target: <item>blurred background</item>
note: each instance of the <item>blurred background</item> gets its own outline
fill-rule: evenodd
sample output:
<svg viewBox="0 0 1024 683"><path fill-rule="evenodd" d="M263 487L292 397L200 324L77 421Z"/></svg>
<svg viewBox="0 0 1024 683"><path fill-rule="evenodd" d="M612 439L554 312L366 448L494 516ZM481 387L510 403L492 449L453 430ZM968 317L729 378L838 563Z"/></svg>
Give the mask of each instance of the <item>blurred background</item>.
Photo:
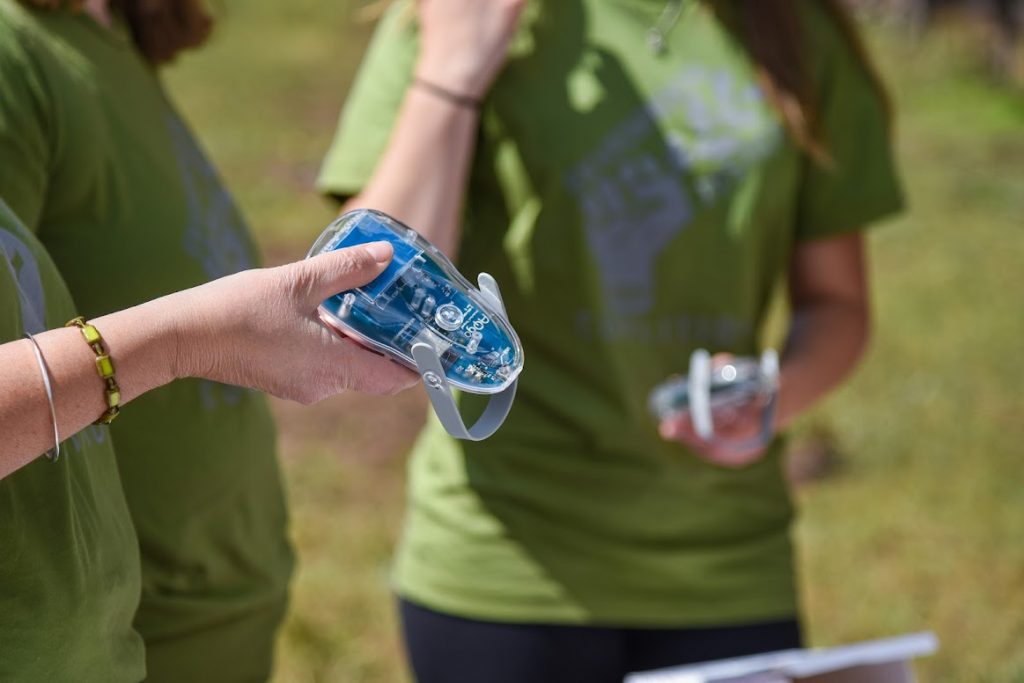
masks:
<svg viewBox="0 0 1024 683"><path fill-rule="evenodd" d="M798 426L788 465L801 510L797 531L809 643L823 646L929 628L939 634L941 653L918 664L922 681L1024 681L1024 248L1024 45L1016 45L1011 7L1022 2L924 2L920 0L866 0L855 3L897 107L898 141L910 212L872 231L871 243L876 330L871 353L853 380ZM311 188L378 10L358 0L220 0L216 35L207 47L182 59L165 74L173 95L237 195L270 264L301 258L335 211ZM407 681L388 584L388 562L402 517L405 451L425 416L423 396L413 390L388 400L343 397L309 409L276 402L300 562L289 619L279 644L276 680L281 683Z"/></svg>

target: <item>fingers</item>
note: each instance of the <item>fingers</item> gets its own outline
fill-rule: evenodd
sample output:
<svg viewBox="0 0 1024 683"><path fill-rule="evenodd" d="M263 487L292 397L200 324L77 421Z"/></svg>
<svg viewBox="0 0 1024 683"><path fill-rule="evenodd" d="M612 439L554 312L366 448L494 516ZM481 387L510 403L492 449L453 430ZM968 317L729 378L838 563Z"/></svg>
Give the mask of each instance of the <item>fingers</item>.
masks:
<svg viewBox="0 0 1024 683"><path fill-rule="evenodd" d="M757 461L766 453L766 447L754 447L742 449L713 445L697 453L708 462L724 467L735 468L744 467Z"/></svg>
<svg viewBox="0 0 1024 683"><path fill-rule="evenodd" d="M389 395L397 393L416 385L420 380L418 374L393 361L356 347L352 370L349 374L347 385L349 389L363 393L379 395Z"/></svg>
<svg viewBox="0 0 1024 683"><path fill-rule="evenodd" d="M734 354L727 352L718 352L711 356L711 363L713 368L718 369L730 363L735 358Z"/></svg>
<svg viewBox="0 0 1024 683"><path fill-rule="evenodd" d="M703 460L719 466L737 468L751 464L763 456L767 449L766 445L757 445L738 447L737 444L747 442L758 433L756 422L735 418L724 425L716 412L716 421L718 440L709 442L702 439L695 432L689 414L684 412L663 420L659 426L659 432L664 439L682 444Z"/></svg>
<svg viewBox="0 0 1024 683"><path fill-rule="evenodd" d="M393 257L393 248L388 242L374 242L363 245L341 249L318 255L294 265L295 288L305 300L304 303L315 306L325 299L343 291L366 284L383 272Z"/></svg>
<svg viewBox="0 0 1024 683"><path fill-rule="evenodd" d="M676 441L687 445L693 448L697 448L703 443L696 434L693 429L691 420L688 413L679 413L662 421L659 426L659 432L662 437L667 440Z"/></svg>
<svg viewBox="0 0 1024 683"><path fill-rule="evenodd" d="M333 345L336 350L336 360L331 364L334 369L343 369L343 376L339 376L338 389L356 391L362 393L381 395L388 395L400 392L418 383L419 375L396 362L363 347L359 343L337 334Z"/></svg>

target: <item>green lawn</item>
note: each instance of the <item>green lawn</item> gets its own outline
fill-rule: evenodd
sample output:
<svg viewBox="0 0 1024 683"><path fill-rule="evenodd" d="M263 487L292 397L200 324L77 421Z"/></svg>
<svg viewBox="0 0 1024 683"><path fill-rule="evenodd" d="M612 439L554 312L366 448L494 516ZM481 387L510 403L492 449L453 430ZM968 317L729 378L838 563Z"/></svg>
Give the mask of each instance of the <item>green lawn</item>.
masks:
<svg viewBox="0 0 1024 683"><path fill-rule="evenodd" d="M1024 681L1024 364L1019 357L1024 337L1024 96L987 84L954 38L943 35L912 47L901 37L875 28L872 34L883 70L896 93L900 150L912 209L907 216L877 229L872 239L877 328L872 353L857 377L804 423L835 433L842 464L835 474L800 491L799 539L806 611L812 644L822 645L932 628L942 639L942 652L918 667L925 681ZM386 581L388 559L402 514L402 454L424 414L420 395L411 391L395 400L340 398L312 409L277 404L301 564L291 614L279 646L278 682L406 680ZM222 4L219 30L210 46L170 70L170 87L238 197L271 261L300 257L333 212L313 191L311 184L371 25L353 19L352 2L247 0Z"/></svg>

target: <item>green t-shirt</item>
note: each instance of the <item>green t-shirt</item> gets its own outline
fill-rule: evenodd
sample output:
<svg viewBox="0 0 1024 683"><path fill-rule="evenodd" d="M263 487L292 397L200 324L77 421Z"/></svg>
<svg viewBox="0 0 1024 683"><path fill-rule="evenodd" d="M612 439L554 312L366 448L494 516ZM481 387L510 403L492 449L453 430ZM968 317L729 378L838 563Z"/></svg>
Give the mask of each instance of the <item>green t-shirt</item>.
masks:
<svg viewBox="0 0 1024 683"><path fill-rule="evenodd" d="M0 681L72 681L137 682L145 675L143 641L131 626L140 590L138 546L124 497L107 428L91 426L64 442L59 460L55 464L42 457L0 481ZM62 325L76 314L70 295L45 250L0 199L0 344Z"/></svg>
<svg viewBox="0 0 1024 683"><path fill-rule="evenodd" d="M489 272L497 278L527 357L512 415L496 435L481 443L455 442L432 420L416 446L411 465L409 513L396 564L397 590L407 598L459 616L512 621L666 626L719 625L792 617L797 610L790 532L793 513L780 465L780 443L760 462L740 470L721 469L660 438L646 405L652 387L684 369L694 348L755 354L769 301L795 243L856 230L901 207L883 104L851 47L826 13L812 0L798 4L809 35L807 48L834 170L814 166L791 142L759 87L746 51L702 3L687 3L662 56L647 47L647 32L664 9L662 0L587 0L532 5L508 62L485 101L468 190L459 265L465 273ZM415 60L416 28L396 5L380 26L349 98L319 182L324 192L349 196L365 185L386 144Z"/></svg>
<svg viewBox="0 0 1024 683"><path fill-rule="evenodd" d="M0 193L48 249L87 318L120 309L255 265L256 251L238 211L180 117L167 100L154 70L139 57L124 30L106 30L85 14L28 10L12 0L0 0ZM293 559L286 533L286 513L275 448L275 431L264 396L250 391L206 381L186 379L136 399L111 427L125 492L140 541L144 589L136 624L146 641L151 679L224 681L267 676L275 629L282 616Z"/></svg>

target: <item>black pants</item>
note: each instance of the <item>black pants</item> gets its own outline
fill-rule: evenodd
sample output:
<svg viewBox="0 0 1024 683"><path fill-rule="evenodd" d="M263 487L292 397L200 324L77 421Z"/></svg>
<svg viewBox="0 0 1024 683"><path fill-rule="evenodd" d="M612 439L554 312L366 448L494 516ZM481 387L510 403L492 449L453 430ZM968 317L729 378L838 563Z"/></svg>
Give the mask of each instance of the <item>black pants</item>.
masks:
<svg viewBox="0 0 1024 683"><path fill-rule="evenodd" d="M400 606L407 651L417 682L425 683L621 683L627 673L709 660L801 647L800 625L796 619L729 627L658 629L512 624L480 621L445 615L402 600Z"/></svg>

